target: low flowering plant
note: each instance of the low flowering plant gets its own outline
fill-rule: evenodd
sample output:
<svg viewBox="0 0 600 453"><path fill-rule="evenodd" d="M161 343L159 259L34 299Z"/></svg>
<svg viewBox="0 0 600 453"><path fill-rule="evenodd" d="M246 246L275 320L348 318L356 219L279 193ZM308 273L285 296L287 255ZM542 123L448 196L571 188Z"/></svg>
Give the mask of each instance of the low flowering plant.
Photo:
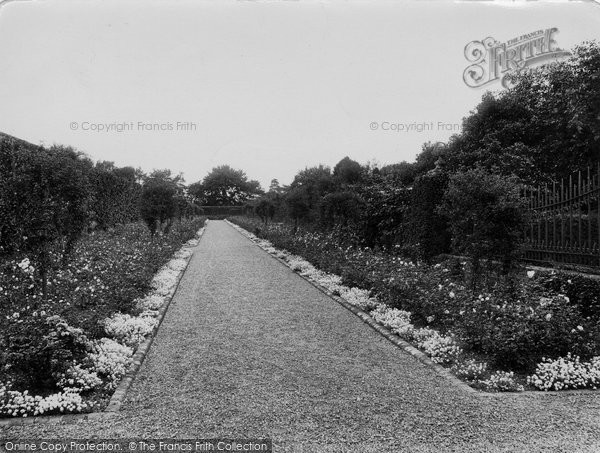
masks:
<svg viewBox="0 0 600 453"><path fill-rule="evenodd" d="M587 359L597 353L600 324L596 315L599 297L596 283L582 277L581 282L572 277L543 279L544 273L534 272L525 273L514 282L487 275L476 288L469 279L469 262L448 257L434 265L409 261L395 254L343 242L331 232L309 231L303 228L294 229L284 224L259 227L251 218L235 217L236 228L270 253L283 258L297 272L366 311L379 323L388 327L402 338L422 349L436 362L448 365L454 363L453 371L462 378L493 391L521 391L523 386L515 379L514 372L499 371L489 374L488 365L497 369L531 373L544 355L555 357L569 353L578 354ZM536 371L538 385L531 383L536 389L548 383ZM471 355L485 356L486 363L464 358ZM255 231L260 237L247 233L247 229Z"/></svg>
<svg viewBox="0 0 600 453"><path fill-rule="evenodd" d="M468 381L477 381L482 380L486 373L488 365L484 362L479 362L473 359L468 359L463 361L459 361L453 365L451 369L454 374L459 377Z"/></svg>
<svg viewBox="0 0 600 453"><path fill-rule="evenodd" d="M448 364L453 363L462 352L462 350L451 336L443 336L436 333L424 341L419 343L419 347L423 349L426 354L431 357L433 362L441 364Z"/></svg>
<svg viewBox="0 0 600 453"><path fill-rule="evenodd" d="M379 304L376 298L370 297L370 291L365 290L354 287L350 288L344 288L340 290L340 296L350 304L367 311L376 308Z"/></svg>
<svg viewBox="0 0 600 453"><path fill-rule="evenodd" d="M524 387L516 382L514 372L496 371L487 380L479 381L482 384L489 390L495 391L506 392L519 392L524 391Z"/></svg>
<svg viewBox="0 0 600 453"><path fill-rule="evenodd" d="M165 267L157 273L152 281L151 285L153 290L155 294L162 296L170 296L174 290L178 280L179 272L173 270L167 267Z"/></svg>
<svg viewBox="0 0 600 453"><path fill-rule="evenodd" d="M136 347L151 333L157 324L157 320L151 317L137 317L126 314L117 313L105 320L105 330L108 335L127 346Z"/></svg>
<svg viewBox="0 0 600 453"><path fill-rule="evenodd" d="M108 388L115 388L117 383L126 373L129 367L133 362L132 358L133 354L133 349L108 338L103 338L94 343L94 352L90 354L87 358L90 365L90 370L107 379L108 383Z"/></svg>
<svg viewBox="0 0 600 453"><path fill-rule="evenodd" d="M412 338L412 334L414 330L414 326L411 323L411 313L406 311L388 307L382 304L381 304L370 313L374 320L383 325L391 329L391 330L402 338Z"/></svg>
<svg viewBox="0 0 600 453"><path fill-rule="evenodd" d="M7 385L0 384L0 415L14 417L22 417L53 414L60 413L75 413L80 412L89 406L83 399L76 389L66 389L61 392L52 394L45 397L30 395L27 390L22 392L10 389Z"/></svg>
<svg viewBox="0 0 600 453"><path fill-rule="evenodd" d="M80 392L88 391L101 386L103 382L95 371L91 371L85 368L80 364L72 364L59 380L57 384L59 388L65 389L69 388L76 389Z"/></svg>
<svg viewBox="0 0 600 453"><path fill-rule="evenodd" d="M165 297L161 296L157 294L152 294L140 299L139 298L136 304L136 308L141 311L150 310L158 310L163 305L165 301Z"/></svg>
<svg viewBox="0 0 600 453"><path fill-rule="evenodd" d="M566 357L562 357L555 359L544 358L542 362L538 364L535 373L527 378L528 383L540 390L547 391L551 390L584 389L596 389L600 387L600 356L595 357L586 362L581 360L579 356L574 356L569 353Z"/></svg>

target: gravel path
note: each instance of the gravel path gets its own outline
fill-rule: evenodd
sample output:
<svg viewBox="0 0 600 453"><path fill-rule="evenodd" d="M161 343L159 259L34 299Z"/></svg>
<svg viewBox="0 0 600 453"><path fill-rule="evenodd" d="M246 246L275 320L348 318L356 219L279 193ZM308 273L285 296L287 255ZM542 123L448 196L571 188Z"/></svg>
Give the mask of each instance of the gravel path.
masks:
<svg viewBox="0 0 600 453"><path fill-rule="evenodd" d="M487 451L559 452L600 451L600 395L527 395L495 397L473 395L453 386L411 356L396 347L351 314L223 222L210 221L148 355L120 413L114 418L58 426L40 425L0 428L0 437L23 438L50 436L105 437L272 437L278 451L452 452Z"/></svg>

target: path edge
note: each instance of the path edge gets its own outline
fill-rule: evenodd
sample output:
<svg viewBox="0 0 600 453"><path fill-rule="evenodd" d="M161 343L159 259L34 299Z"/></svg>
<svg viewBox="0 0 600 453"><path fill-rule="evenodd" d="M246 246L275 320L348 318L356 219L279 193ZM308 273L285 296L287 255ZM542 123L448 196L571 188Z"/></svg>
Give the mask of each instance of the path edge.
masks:
<svg viewBox="0 0 600 453"><path fill-rule="evenodd" d="M396 346L409 354L423 364L432 369L439 375L447 379L453 386L473 395L485 398L518 398L563 397L581 395L599 395L600 391L588 389L565 390L559 391L533 391L511 392L486 392L473 388L450 372L444 367L434 362L424 353L392 332L391 330L375 321L369 314L349 303L340 297L334 294L319 284L292 270L284 260L266 250L239 230L239 228L248 233L245 229L229 221L225 220L231 227L244 237L295 274L348 310L358 317L365 323Z"/></svg>
<svg viewBox="0 0 600 453"><path fill-rule="evenodd" d="M138 347L132 358L133 363L117 387L103 412L108 414L118 412L125 400L127 394L144 362L152 344L165 317L166 313L177 293L181 282L193 257L194 252L192 252L184 268L178 277L177 282L171 295L158 311L157 322L152 332ZM197 248L204 234L205 228L203 227L198 237L198 244L191 249Z"/></svg>
<svg viewBox="0 0 600 453"><path fill-rule="evenodd" d="M193 252L187 261L185 268L181 271L176 284L172 293L158 311L157 323L152 332L138 347L132 358L132 363L125 375L121 380L110 399L106 407L103 411L80 414L72 414L43 416L19 417L0 419L0 428L8 428L12 426L17 426L37 424L41 425L52 424L73 424L81 420L99 420L103 418L110 418L117 415L145 359L163 321L168 309L176 295L182 280L193 257ZM197 248L204 234L207 222L204 224L196 237L198 244L190 248Z"/></svg>

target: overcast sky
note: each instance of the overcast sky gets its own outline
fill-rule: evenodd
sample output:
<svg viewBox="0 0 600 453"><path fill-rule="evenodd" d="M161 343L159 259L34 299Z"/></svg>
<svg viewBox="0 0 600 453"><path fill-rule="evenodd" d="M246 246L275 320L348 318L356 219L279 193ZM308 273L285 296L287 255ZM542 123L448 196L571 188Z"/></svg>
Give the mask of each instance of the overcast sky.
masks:
<svg viewBox="0 0 600 453"><path fill-rule="evenodd" d="M322 163L332 166L346 155L360 162L376 161L382 164L413 160L426 140L442 141L458 130L462 118L475 107L485 91L503 89L498 82L477 89L466 86L462 73L469 63L464 56L465 44L491 36L501 42L542 29L557 27L556 45L567 50L584 40L600 39L600 5L589 2L524 2L310 1L280 2L111 0L95 1L11 1L0 6L0 130L35 143L72 145L96 160L108 160L149 170L160 167L183 173L188 183L201 179L212 167L226 163L244 170L250 178L259 180L265 188L273 177L287 184L300 169ZM412 124L411 131L391 131L392 124ZM113 131L91 130L112 124ZM145 130L157 125L165 130Z"/></svg>

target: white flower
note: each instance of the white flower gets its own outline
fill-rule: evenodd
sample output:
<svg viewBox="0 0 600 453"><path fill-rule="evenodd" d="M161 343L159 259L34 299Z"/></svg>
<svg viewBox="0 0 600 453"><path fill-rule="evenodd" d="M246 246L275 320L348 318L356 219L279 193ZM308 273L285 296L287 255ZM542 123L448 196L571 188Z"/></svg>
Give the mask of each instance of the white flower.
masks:
<svg viewBox="0 0 600 453"><path fill-rule="evenodd" d="M108 378L109 382L109 388L115 388L118 381L126 373L128 368L132 362L133 350L126 346L120 344L113 340L107 338L103 338L93 344L95 352L88 356L93 365L93 371Z"/></svg>
<svg viewBox="0 0 600 453"><path fill-rule="evenodd" d="M527 277L531 279L532 278L535 276L535 271L531 270L529 271L527 271Z"/></svg>
<svg viewBox="0 0 600 453"><path fill-rule="evenodd" d="M362 309L370 310L376 307L379 303L376 299L370 296L370 291L361 289L354 287L350 288L344 287L340 287L340 293L341 297L349 303Z"/></svg>
<svg viewBox="0 0 600 453"><path fill-rule="evenodd" d="M77 364L72 365L58 382L58 386L63 389L70 388L76 388L80 391L86 391L98 387L102 384L102 380L98 376L96 372L88 370Z"/></svg>
<svg viewBox="0 0 600 453"><path fill-rule="evenodd" d="M600 383L600 357L594 357L588 362L581 362L580 357L567 354L566 357L553 360L547 358L543 358L541 363L538 364L534 375L528 377L528 382L532 385L541 390L561 390L583 388L597 388Z"/></svg>
<svg viewBox="0 0 600 453"><path fill-rule="evenodd" d="M551 313L547 313L545 317L546 321L550 321L552 317L552 314Z"/></svg>
<svg viewBox="0 0 600 453"><path fill-rule="evenodd" d="M108 335L118 340L124 344L131 347L136 347L151 333L158 322L157 319L150 317L134 317L127 314L117 313L105 320L105 330Z"/></svg>
<svg viewBox="0 0 600 453"><path fill-rule="evenodd" d="M443 336L434 330L433 334L423 341L418 343L418 346L422 348L426 354L430 356L433 362L438 363L453 363L463 350L457 346L453 338L449 336Z"/></svg>
<svg viewBox="0 0 600 453"><path fill-rule="evenodd" d="M489 379L484 381L479 381L483 384L489 389L493 390L513 392L513 391L520 392L524 390L523 386L515 382L513 372L497 371L491 375Z"/></svg>

